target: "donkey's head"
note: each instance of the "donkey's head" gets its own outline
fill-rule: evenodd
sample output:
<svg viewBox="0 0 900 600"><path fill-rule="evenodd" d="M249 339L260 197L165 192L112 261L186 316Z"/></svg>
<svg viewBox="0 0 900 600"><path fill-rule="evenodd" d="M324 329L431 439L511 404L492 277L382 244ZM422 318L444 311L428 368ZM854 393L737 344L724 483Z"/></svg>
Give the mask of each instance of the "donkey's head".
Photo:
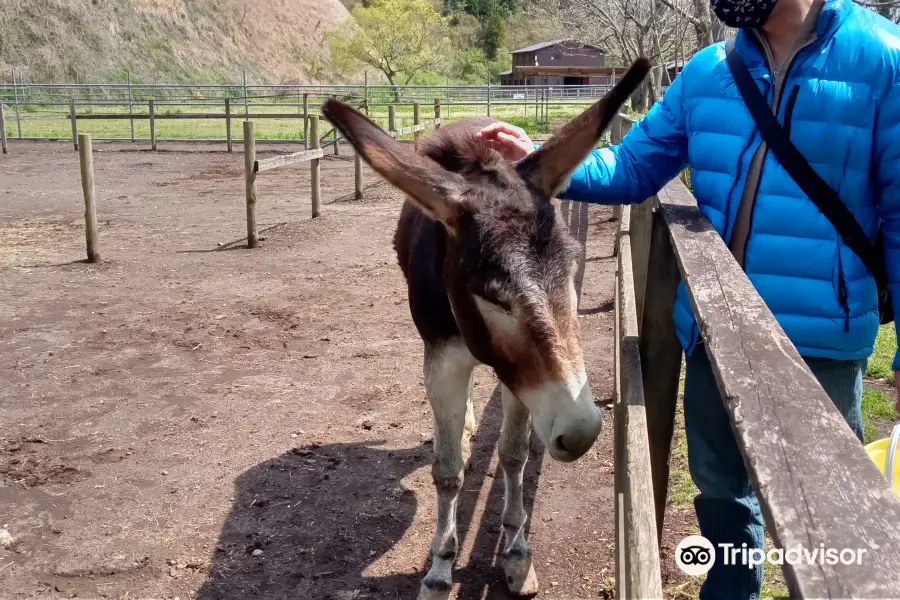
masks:
<svg viewBox="0 0 900 600"><path fill-rule="evenodd" d="M515 165L501 159L497 152L474 140L474 133L487 124L483 119L464 120L444 127L431 137L422 140L419 154L411 146L396 141L358 111L334 100L325 103L323 112L375 171L404 192L425 215L442 223L447 233L443 278L457 324L474 356L494 369L500 379L524 402L534 416L535 429L555 460L570 461L579 458L592 446L603 425L587 381L577 319L577 300L574 280L581 247L558 217L551 199L579 163L589 154L623 102L645 77L650 64L640 59L604 98L565 126L541 148Z"/></svg>

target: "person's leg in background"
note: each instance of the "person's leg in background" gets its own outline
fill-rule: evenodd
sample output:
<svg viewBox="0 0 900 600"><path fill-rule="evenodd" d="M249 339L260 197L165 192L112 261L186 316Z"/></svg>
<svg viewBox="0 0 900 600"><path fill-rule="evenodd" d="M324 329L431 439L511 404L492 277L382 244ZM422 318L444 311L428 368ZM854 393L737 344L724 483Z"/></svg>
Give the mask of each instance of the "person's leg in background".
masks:
<svg viewBox="0 0 900 600"><path fill-rule="evenodd" d="M684 411L690 473L699 493L694 502L701 533L716 548L716 560L701 588L700 599L756 600L761 592L763 569L761 565L751 569L742 563L725 565L725 555L719 544L733 544L738 550L746 543L747 549L764 547L764 533L761 512L730 425L729 418L714 379L704 344L700 344L686 360L686 373L684 399Z"/></svg>
<svg viewBox="0 0 900 600"><path fill-rule="evenodd" d="M863 442L863 433L861 409L861 405L863 390L863 378L867 365L867 360L840 360L805 357L804 359L819 382L859 439Z"/></svg>
<svg viewBox="0 0 900 600"><path fill-rule="evenodd" d="M730 543L739 549L744 542L748 548L764 548L764 530L760 509L732 431L728 416L714 379L704 345L700 344L686 361L686 375L684 401L685 421L691 476L700 493L695 499L695 508L702 533L717 549L716 563L707 576L700 593L700 598L758 598L762 587L763 566L749 569L744 565L725 565L723 552L717 546L721 543ZM804 359L812 372L859 439L863 439L861 404L866 360L849 361L808 357Z"/></svg>

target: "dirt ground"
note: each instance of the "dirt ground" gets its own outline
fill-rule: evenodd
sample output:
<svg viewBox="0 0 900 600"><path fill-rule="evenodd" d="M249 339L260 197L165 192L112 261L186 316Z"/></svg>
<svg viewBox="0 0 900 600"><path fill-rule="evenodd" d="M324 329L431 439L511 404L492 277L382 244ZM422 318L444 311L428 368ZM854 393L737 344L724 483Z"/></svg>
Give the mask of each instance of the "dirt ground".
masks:
<svg viewBox="0 0 900 600"><path fill-rule="evenodd" d="M293 166L262 174L259 185L260 249L244 248L243 156L211 148L167 146L156 154L125 145L94 145L102 264L86 265L78 158L69 144L14 144L11 155L0 159L0 523L15 539L0 546L0 598L359 599L415 598L435 524L435 496L430 474L432 424L422 382L420 343L408 314L402 278L390 242L402 197L367 171L367 198L352 203L352 158L323 160L323 216L310 220L308 166ZM570 466L552 462L535 439L527 469L526 500L533 510L530 533L543 599L610 597L613 584L612 412L605 409L605 433L588 455ZM476 413L480 422L459 508L461 551L454 577L456 599L507 598L495 555L500 541L503 486L495 456L501 411L494 375L482 367L476 375ZM591 383L598 402L608 403L613 391L613 224L610 207L563 205L561 212L586 245L580 309Z"/></svg>

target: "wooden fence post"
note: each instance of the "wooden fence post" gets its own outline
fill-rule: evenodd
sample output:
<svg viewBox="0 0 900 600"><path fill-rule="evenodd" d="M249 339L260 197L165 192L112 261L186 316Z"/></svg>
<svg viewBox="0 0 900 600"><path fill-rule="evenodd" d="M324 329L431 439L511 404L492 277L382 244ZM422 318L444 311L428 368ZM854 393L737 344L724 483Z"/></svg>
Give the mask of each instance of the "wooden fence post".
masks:
<svg viewBox="0 0 900 600"><path fill-rule="evenodd" d="M258 237L256 221L256 210L257 192L255 167L256 157L254 123L248 120L243 123L243 133L245 168L246 211L247 219L247 248L254 248L258 247Z"/></svg>
<svg viewBox="0 0 900 600"><path fill-rule="evenodd" d="M333 130L333 146L335 156L339 156L339 133L336 127Z"/></svg>
<svg viewBox="0 0 900 600"><path fill-rule="evenodd" d="M311 208L312 218L319 217L320 199L320 174L321 170L320 159L317 158L310 161L311 174L310 178L311 188ZM319 116L309 116L311 149L320 149L319 130Z"/></svg>
<svg viewBox="0 0 900 600"><path fill-rule="evenodd" d="M418 102L413 104L414 125L419 125L421 121L420 105ZM414 148L417 152L419 145L420 132L416 131L414 134Z"/></svg>
<svg viewBox="0 0 900 600"><path fill-rule="evenodd" d="M75 151L79 151L79 144L77 123L76 114L75 100L70 98L70 117L72 133L73 143Z"/></svg>
<svg viewBox="0 0 900 600"><path fill-rule="evenodd" d="M355 180L355 200L359 201L363 199L363 184L362 161L360 153L357 151L354 158Z"/></svg>
<svg viewBox="0 0 900 600"><path fill-rule="evenodd" d="M436 98L434 102L434 116L437 121L441 119L441 109L440 98ZM441 127L441 122L436 122L435 131Z"/></svg>
<svg viewBox="0 0 900 600"><path fill-rule="evenodd" d="M396 122L395 105L388 105L388 131L392 132L396 131Z"/></svg>
<svg viewBox="0 0 900 600"><path fill-rule="evenodd" d="M149 122L150 128L151 146L151 150L155 152L157 149L156 137L155 116L155 105L154 100L149 100Z"/></svg>
<svg viewBox="0 0 900 600"><path fill-rule="evenodd" d="M613 121L613 128L611 131L611 143L615 145L620 143L633 123L630 119L623 118L623 115L617 114ZM613 209L614 219L620 220L622 215L622 205L616 205Z"/></svg>
<svg viewBox="0 0 900 600"><path fill-rule="evenodd" d="M231 116L231 111L230 98L226 98L225 101L226 129L227 151L232 153L233 149L232 137Z"/></svg>
<svg viewBox="0 0 900 600"><path fill-rule="evenodd" d="M88 263L95 263L100 261L100 254L98 244L98 236L95 203L95 197L94 176L92 156L92 143L90 134L79 134L79 152L81 175L85 207L85 223L87 258Z"/></svg>
<svg viewBox="0 0 900 600"><path fill-rule="evenodd" d="M0 101L0 150L2 150L2 154L8 154L7 142L6 123L4 105Z"/></svg>
<svg viewBox="0 0 900 600"><path fill-rule="evenodd" d="M658 201L654 198L651 205L649 245L647 259L646 283L642 311L638 313L640 337L639 344L645 402L658 541L661 544L669 478L669 465L682 357L682 349L676 335L673 310L680 274L666 223L658 206Z"/></svg>
<svg viewBox="0 0 900 600"><path fill-rule="evenodd" d="M656 201L655 196L639 204L632 206L629 233L631 239L632 257L632 265L634 276L634 284L637 315L642 315L645 294L652 223L653 205ZM638 324L640 332L640 320Z"/></svg>
<svg viewBox="0 0 900 600"><path fill-rule="evenodd" d="M304 128L304 146L306 150L310 149L309 136L309 94L304 92L303 97Z"/></svg>

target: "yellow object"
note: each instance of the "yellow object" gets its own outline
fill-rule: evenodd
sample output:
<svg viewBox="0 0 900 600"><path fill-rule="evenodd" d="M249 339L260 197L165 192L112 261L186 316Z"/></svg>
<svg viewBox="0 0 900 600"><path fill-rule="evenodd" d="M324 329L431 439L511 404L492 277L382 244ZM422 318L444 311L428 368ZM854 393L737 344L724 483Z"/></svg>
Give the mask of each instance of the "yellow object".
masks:
<svg viewBox="0 0 900 600"><path fill-rule="evenodd" d="M893 477L888 480L892 482L892 489L900 496L900 448L898 448L898 442L900 442L900 421L894 427L891 437L877 440L866 445L865 450L881 472L885 474L886 465L890 451L893 450Z"/></svg>

